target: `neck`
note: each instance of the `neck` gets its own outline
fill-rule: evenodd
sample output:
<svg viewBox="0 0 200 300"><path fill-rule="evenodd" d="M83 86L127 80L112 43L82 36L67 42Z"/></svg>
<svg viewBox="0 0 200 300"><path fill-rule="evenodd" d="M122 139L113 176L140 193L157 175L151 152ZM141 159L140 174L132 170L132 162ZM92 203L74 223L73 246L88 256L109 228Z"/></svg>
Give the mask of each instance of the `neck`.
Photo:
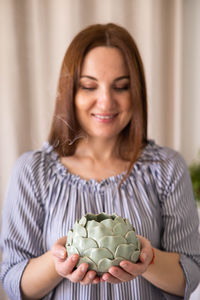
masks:
<svg viewBox="0 0 200 300"><path fill-rule="evenodd" d="M75 152L75 155L86 156L98 161L104 161L109 160L114 158L118 158L117 151L116 152L117 146L117 140L101 139L89 138L91 139L86 139L82 140L78 143L77 148Z"/></svg>

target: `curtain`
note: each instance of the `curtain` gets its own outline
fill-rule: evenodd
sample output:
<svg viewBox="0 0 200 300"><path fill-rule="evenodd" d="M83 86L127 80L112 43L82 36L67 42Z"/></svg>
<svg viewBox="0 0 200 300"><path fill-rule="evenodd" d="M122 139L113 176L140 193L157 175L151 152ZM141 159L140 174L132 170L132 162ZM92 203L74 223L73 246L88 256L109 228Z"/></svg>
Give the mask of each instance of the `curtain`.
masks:
<svg viewBox="0 0 200 300"><path fill-rule="evenodd" d="M59 72L64 53L74 35L80 30L90 24L114 22L127 28L136 41L143 59L147 81L149 118L149 138L154 139L157 143L171 147L181 152L188 165L195 159L200 148L200 126L199 122L200 102L200 86L199 82L200 74L200 0L194 0L77 0L0 0L0 27L1 39L0 56L0 134L0 210L4 198L10 172L17 157L27 150L39 148L47 138L53 112Z"/></svg>

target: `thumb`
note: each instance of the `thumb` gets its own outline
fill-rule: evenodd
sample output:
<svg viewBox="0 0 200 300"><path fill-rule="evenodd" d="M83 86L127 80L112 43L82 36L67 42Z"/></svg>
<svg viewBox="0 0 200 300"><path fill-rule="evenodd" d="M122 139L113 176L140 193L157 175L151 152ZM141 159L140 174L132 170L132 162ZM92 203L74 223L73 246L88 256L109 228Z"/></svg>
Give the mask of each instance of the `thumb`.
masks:
<svg viewBox="0 0 200 300"><path fill-rule="evenodd" d="M140 260L143 264L144 263L148 260L149 260L152 254L152 247L150 241L145 238L141 236L138 236L139 240L140 238L141 249L140 256Z"/></svg>
<svg viewBox="0 0 200 300"><path fill-rule="evenodd" d="M65 246L67 238L66 236L64 237L63 237L57 240L52 247L51 250L53 256L58 259L65 259L67 256L67 252Z"/></svg>

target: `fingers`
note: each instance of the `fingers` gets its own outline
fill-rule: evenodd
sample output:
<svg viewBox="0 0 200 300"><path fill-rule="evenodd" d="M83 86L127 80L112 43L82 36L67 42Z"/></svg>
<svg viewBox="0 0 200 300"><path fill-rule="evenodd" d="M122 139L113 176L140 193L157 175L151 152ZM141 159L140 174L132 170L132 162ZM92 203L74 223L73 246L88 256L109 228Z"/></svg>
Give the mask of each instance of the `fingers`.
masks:
<svg viewBox="0 0 200 300"><path fill-rule="evenodd" d="M98 276L96 276L92 282L92 284L98 284L100 281L100 277Z"/></svg>
<svg viewBox="0 0 200 300"><path fill-rule="evenodd" d="M150 242L145 238L141 236L138 236L141 246L140 261L136 263L133 263L129 261L125 261L125 260L120 262L120 268L118 267L112 267L109 269L109 273L104 274L102 278L102 279L107 281L111 283L117 283L127 281L129 281L143 274L147 269L151 260L152 260L152 247Z"/></svg>
<svg viewBox="0 0 200 300"><path fill-rule="evenodd" d="M96 276L96 272L91 270L92 271L88 271L85 275L84 278L79 282L83 285L85 285L93 283L97 283L99 282L99 278Z"/></svg>
<svg viewBox="0 0 200 300"><path fill-rule="evenodd" d="M152 247L150 242L145 238L141 236L138 236L139 240L140 238L141 250L140 257L140 261L136 263L133 263L129 261L125 261L125 260L120 262L120 267L112 267L110 268L108 273L106 273L102 276L102 280L111 283L116 283L128 281L132 280L138 276L142 275L147 269L152 259Z"/></svg>
<svg viewBox="0 0 200 300"><path fill-rule="evenodd" d="M74 272L67 276L67 278L71 280L73 282L79 282L83 285L94 284L98 284L100 281L100 277L98 276L97 275L95 271L91 270L88 271L88 264L84 263L82 263Z"/></svg>
<svg viewBox="0 0 200 300"><path fill-rule="evenodd" d="M66 236L58 240L53 246L51 250L55 263L56 270L59 275L68 279L73 282L79 282L84 285L91 284L91 283L95 284L99 283L100 279L97 275L95 271L88 271L88 264L84 263L75 269L79 259L79 255L75 254L67 258L67 252L65 247L66 241ZM147 269L152 259L152 247L150 242L145 238L141 236L138 236L141 246L140 261L136 263L133 263L129 261L123 261L120 263L120 267L112 266L107 273L103 274L101 281L106 281L110 283L118 283L132 280L138 276L143 274Z"/></svg>
<svg viewBox="0 0 200 300"><path fill-rule="evenodd" d="M142 274L146 270L146 266L145 264L140 262L135 264L129 261L123 261L120 263L120 267L118 267L114 266L110 268L108 273L103 274L102 279L104 281L106 281L110 283L117 283L129 281L134 279L138 276Z"/></svg>
<svg viewBox="0 0 200 300"><path fill-rule="evenodd" d="M71 281L75 283L83 281L83 280L86 275L88 267L88 264L84 263L83 263L74 271L70 273L72 274L69 274L65 277L67 278Z"/></svg>
<svg viewBox="0 0 200 300"><path fill-rule="evenodd" d="M126 272L135 278L140 275L144 272L145 272L146 269L146 265L145 264L140 262L135 264L130 262L131 261L123 261L120 263L120 267Z"/></svg>
<svg viewBox="0 0 200 300"><path fill-rule="evenodd" d="M57 257L57 256L54 257L55 265L56 270L59 275L70 280L71 281L75 283L79 282L84 285L92 283L96 284L100 281L98 277L96 279L96 273L95 271L91 271L87 272L88 270L88 264L84 263L79 266L79 267L75 269L79 259L79 254L75 254L67 258L62 259Z"/></svg>
<svg viewBox="0 0 200 300"><path fill-rule="evenodd" d="M114 267L116 266L109 268L109 273L105 273L102 277L103 280L108 282L111 283L117 283L129 281L135 278L134 277L132 274L128 273L124 270L118 267Z"/></svg>
<svg viewBox="0 0 200 300"><path fill-rule="evenodd" d="M105 281L109 283L116 284L121 283L121 280L113 276L109 273L104 273L106 274L103 274L101 281Z"/></svg>
<svg viewBox="0 0 200 300"><path fill-rule="evenodd" d="M136 236L139 238L141 246L140 259L140 261L146 265L147 266L148 266L152 259L153 254L152 251L152 246L150 242L145 238L141 236Z"/></svg>
<svg viewBox="0 0 200 300"><path fill-rule="evenodd" d="M67 251L65 247L67 237L62 237L55 242L51 249L52 256L55 264L55 268L58 274L63 277L68 279L73 282L79 282L84 285L92 283L95 284L99 283L100 280L95 271L88 271L88 264L86 263L81 264L78 268L75 268L77 264L79 259L79 255L78 254L74 254L69 257L67 257Z"/></svg>
<svg viewBox="0 0 200 300"><path fill-rule="evenodd" d="M68 275L72 273L75 267L78 262L79 258L78 254L74 254L66 259L62 259L55 257L54 256L55 266L57 273L63 277L67 278Z"/></svg>

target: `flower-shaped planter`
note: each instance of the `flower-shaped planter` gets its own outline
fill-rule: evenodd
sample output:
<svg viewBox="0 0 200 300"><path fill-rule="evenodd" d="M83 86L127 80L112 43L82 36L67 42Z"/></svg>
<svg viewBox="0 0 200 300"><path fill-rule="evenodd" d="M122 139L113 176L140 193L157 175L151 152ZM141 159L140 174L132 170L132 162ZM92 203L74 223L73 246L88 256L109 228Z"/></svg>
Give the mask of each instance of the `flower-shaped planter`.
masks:
<svg viewBox="0 0 200 300"><path fill-rule="evenodd" d="M115 214L109 215L103 213L95 215L93 214L88 214L84 216L74 224L74 227L68 232L66 245L68 256L77 253L80 257L77 266L84 262L88 264L90 270L96 271L98 275L100 275L108 271L111 266L118 266L122 260L128 260L135 263L138 261L140 253L140 245L139 240L136 236L135 230L128 220L121 217Z"/></svg>

